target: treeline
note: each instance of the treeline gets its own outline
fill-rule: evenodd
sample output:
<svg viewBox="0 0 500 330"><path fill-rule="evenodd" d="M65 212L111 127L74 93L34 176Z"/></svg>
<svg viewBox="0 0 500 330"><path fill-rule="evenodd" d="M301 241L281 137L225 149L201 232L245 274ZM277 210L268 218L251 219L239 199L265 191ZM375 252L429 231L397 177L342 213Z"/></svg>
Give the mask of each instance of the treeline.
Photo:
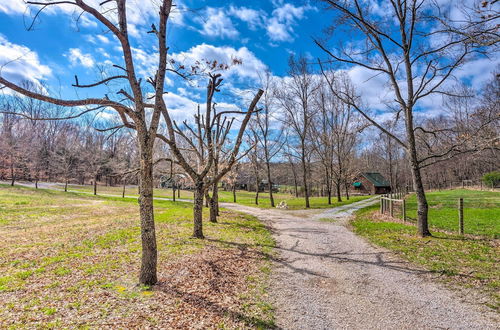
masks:
<svg viewBox="0 0 500 330"><path fill-rule="evenodd" d="M114 185L122 181L124 177L123 173L137 166L137 150L133 136L125 130L116 131L112 133L106 132L101 132L97 129L99 114L89 115L76 119L54 120L44 120L49 118L66 117L71 110L66 110L46 103L23 97L4 96L1 103L2 110L0 132L0 180L9 180L13 186L16 180L23 180L37 183L41 181L86 184L93 184L100 182L109 185ZM135 176L125 176L130 183L137 183Z"/></svg>

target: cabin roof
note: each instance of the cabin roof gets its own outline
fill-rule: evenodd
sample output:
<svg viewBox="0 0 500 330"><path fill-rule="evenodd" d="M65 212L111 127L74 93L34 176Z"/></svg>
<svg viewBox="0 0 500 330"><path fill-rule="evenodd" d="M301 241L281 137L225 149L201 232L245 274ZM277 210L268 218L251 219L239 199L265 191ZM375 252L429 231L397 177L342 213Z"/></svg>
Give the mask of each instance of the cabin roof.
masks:
<svg viewBox="0 0 500 330"><path fill-rule="evenodd" d="M369 181L376 187L390 187L390 184L380 173L376 172L364 172L360 174L364 177Z"/></svg>

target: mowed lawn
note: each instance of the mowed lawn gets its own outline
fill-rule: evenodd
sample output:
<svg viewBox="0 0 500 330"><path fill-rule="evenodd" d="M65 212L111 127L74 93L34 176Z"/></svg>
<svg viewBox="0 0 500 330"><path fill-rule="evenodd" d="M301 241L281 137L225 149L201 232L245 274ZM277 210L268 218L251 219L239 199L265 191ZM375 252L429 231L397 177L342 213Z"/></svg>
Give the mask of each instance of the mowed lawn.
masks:
<svg viewBox="0 0 500 330"><path fill-rule="evenodd" d="M269 193L263 191L259 195L259 204L255 205L255 192L241 191L237 191L237 198L236 203L242 205L259 207L264 208L271 208ZM332 204L328 204L328 197L310 197L310 206L315 209L326 208L331 208L352 203L372 197L373 196L350 196L349 201L342 195L342 202L337 202L336 197L332 197ZM290 210L298 210L305 209L305 200L302 196L298 198L292 195L285 193L273 193L276 206L282 201L286 202ZM121 195L123 187L98 186L98 194L106 194ZM88 192L89 193L93 192L93 186L87 185L69 185L68 189L74 191ZM219 192L219 201L233 203L233 194L229 191L225 191L221 189ZM157 189L154 190L155 197L172 198L172 189ZM180 195L180 199L193 199L193 191L181 190ZM126 196L137 196L137 187L126 187ZM59 185L59 188L63 188L63 185Z"/></svg>
<svg viewBox="0 0 500 330"><path fill-rule="evenodd" d="M429 221L433 237L419 238L416 233L416 227L409 223L405 224L397 220L393 221L386 216L380 216L377 205L358 211L356 217L351 223L355 232L375 244L392 250L407 260L420 265L431 272L436 273L437 277L452 285L470 290L468 296L476 302L483 303L497 311L500 307L500 247L499 234L500 216L499 193L464 190L433 192L427 194L430 206ZM454 201L460 197L464 198L465 235L461 236L456 233L458 229L458 212ZM410 216L416 217L415 210L410 210ZM414 197L410 197L409 204L414 203Z"/></svg>
<svg viewBox="0 0 500 330"><path fill-rule="evenodd" d="M459 198L463 198L464 208L464 230L465 234L480 235L495 238L500 238L500 192L469 190L461 189L451 190L430 192L426 194L429 206L429 223L431 228L445 230L451 232L458 232L459 216L458 208ZM408 216L413 219L417 219L417 206L415 194L407 198Z"/></svg>
<svg viewBox="0 0 500 330"><path fill-rule="evenodd" d="M273 325L272 309L267 300L266 279L270 271L269 257L274 243L269 231L255 218L223 210L218 224L204 223L207 240L190 239L192 231L192 204L166 201L155 201L158 246L159 254L158 285L151 288L137 286L141 249L137 200L88 196L80 194L0 185L0 328L20 327L37 328L138 328L197 328L216 327L227 328L268 327Z"/></svg>

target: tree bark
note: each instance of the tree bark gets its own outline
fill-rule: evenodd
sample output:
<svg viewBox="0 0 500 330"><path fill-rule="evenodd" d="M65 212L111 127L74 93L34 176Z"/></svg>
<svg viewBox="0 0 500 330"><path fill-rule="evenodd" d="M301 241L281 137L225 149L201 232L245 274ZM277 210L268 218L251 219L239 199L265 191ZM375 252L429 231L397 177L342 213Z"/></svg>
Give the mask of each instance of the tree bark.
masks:
<svg viewBox="0 0 500 330"><path fill-rule="evenodd" d="M97 195L97 175L95 175L94 179L93 194L96 195Z"/></svg>
<svg viewBox="0 0 500 330"><path fill-rule="evenodd" d="M67 192L68 183L68 179L66 177L65 184L64 191Z"/></svg>
<svg viewBox="0 0 500 330"><path fill-rule="evenodd" d="M268 159L267 150L266 151L266 166L268 183L269 195L270 199L271 207L275 207L275 204L274 199L272 186L271 175L270 163Z"/></svg>
<svg viewBox="0 0 500 330"><path fill-rule="evenodd" d="M340 181L337 181L336 184L336 190L337 198L337 202L342 202L341 193L341 185Z"/></svg>
<svg viewBox="0 0 500 330"><path fill-rule="evenodd" d="M140 277L140 283L146 285L154 285L157 281L157 249L155 229L153 201L153 152L151 147L143 146L140 142L140 153L141 157L140 164L139 199L138 198L140 212L142 249L142 259Z"/></svg>
<svg viewBox="0 0 500 330"><path fill-rule="evenodd" d="M125 198L125 193L126 185L124 181L123 185L122 196L122 198Z"/></svg>
<svg viewBox="0 0 500 330"><path fill-rule="evenodd" d="M203 201L204 197L204 184L201 180L195 183L194 197L193 206L194 222L194 226L193 237L202 239L204 238L202 224Z"/></svg>
<svg viewBox="0 0 500 330"><path fill-rule="evenodd" d="M10 169L11 171L11 186L14 186L15 182L15 174L14 167L13 156L11 155Z"/></svg>
<svg viewBox="0 0 500 330"><path fill-rule="evenodd" d="M305 199L305 206L306 208L310 208L309 193L309 189L307 179L307 166L305 156L305 147L303 144L302 149L302 158L303 176L303 180Z"/></svg>
<svg viewBox="0 0 500 330"><path fill-rule="evenodd" d="M422 237L430 236L431 234L428 228L428 205L425 194L421 175L420 170L417 159L416 149L414 144L410 142L410 158L413 181L415 191L417 199L417 224L418 234Z"/></svg>
<svg viewBox="0 0 500 330"><path fill-rule="evenodd" d="M259 182L260 184L258 176L256 176L256 188L255 201L255 205L258 205L259 203Z"/></svg>
<svg viewBox="0 0 500 330"><path fill-rule="evenodd" d="M237 200L236 193L236 183L234 183L232 187L233 197L233 201L235 204Z"/></svg>

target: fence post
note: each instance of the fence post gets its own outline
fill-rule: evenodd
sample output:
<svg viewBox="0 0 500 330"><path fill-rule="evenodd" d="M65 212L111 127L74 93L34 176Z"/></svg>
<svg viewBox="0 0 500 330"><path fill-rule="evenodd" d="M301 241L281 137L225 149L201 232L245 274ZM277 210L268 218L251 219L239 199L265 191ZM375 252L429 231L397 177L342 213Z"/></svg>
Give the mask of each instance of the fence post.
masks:
<svg viewBox="0 0 500 330"><path fill-rule="evenodd" d="M459 210L459 234L462 235L464 234L464 220L463 215L464 217L463 208L463 198L459 198L459 206L458 204Z"/></svg>
<svg viewBox="0 0 500 330"><path fill-rule="evenodd" d="M393 217L393 202L392 197L393 199L393 195L391 192L390 197L390 205L389 203L390 211L390 216Z"/></svg>
<svg viewBox="0 0 500 330"><path fill-rule="evenodd" d="M404 198L402 201L402 213L403 221L406 222L406 202Z"/></svg>
<svg viewBox="0 0 500 330"><path fill-rule="evenodd" d="M380 213L383 214L383 198L381 195L380 202Z"/></svg>

